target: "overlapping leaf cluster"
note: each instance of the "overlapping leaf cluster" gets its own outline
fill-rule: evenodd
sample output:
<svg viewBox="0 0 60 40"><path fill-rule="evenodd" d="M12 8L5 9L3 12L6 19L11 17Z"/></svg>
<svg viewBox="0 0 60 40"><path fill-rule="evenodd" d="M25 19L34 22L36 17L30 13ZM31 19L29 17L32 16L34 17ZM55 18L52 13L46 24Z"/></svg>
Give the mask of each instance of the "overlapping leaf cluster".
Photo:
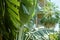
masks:
<svg viewBox="0 0 60 40"><path fill-rule="evenodd" d="M2 40L12 40L16 39L16 36L18 31L22 25L28 22L33 15L34 15L36 6L37 0L0 0L0 33L2 34L2 38L5 38Z"/></svg>

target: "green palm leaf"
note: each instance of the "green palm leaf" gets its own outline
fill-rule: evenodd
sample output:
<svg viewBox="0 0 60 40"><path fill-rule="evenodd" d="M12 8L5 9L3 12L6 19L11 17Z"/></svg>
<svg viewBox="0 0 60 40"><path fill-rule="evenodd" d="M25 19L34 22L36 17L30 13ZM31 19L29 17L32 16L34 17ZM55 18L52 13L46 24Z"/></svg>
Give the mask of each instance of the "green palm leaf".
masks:
<svg viewBox="0 0 60 40"><path fill-rule="evenodd" d="M21 27L21 26L29 21L34 14L35 13L36 3L37 0L20 0L22 1L16 0L0 0L0 27L1 25L0 29L0 33L1 31L4 39L2 40L12 40L16 39L17 32ZM20 32L22 32L21 29ZM22 29L23 31L23 28Z"/></svg>

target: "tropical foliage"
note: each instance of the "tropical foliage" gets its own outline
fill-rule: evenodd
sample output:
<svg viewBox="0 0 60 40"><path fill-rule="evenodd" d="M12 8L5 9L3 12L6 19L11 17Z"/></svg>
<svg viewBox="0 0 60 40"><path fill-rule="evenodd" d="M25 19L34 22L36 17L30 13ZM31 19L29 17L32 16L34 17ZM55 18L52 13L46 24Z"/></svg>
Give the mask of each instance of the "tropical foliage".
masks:
<svg viewBox="0 0 60 40"><path fill-rule="evenodd" d="M41 23L40 25L42 24L42 25L47 26L45 25L46 22L47 24L54 24L55 25L55 23L58 23L59 22L59 16L60 14L59 13L60 13L60 11L56 9L56 7L51 2L47 2L47 4L43 8L41 7L41 9L40 9L40 6L42 3L44 1L42 0L41 4L39 3L41 0L39 0L39 2L38 2L38 0L0 0L0 40L49 40L49 37L51 37L52 36L52 38L54 38L53 35L49 35L51 33L55 32L53 30L49 30L44 28L44 29L39 29L39 28L37 28L38 30L35 29L36 27L33 26L36 24L35 21L37 16L36 16L39 13L38 17L42 19L39 21ZM57 39L57 35L55 33L54 35L56 40ZM48 27L52 27L50 25L48 25ZM35 15L35 13L37 14ZM53 16L55 16L54 18ZM41 10L43 10L41 11ZM40 14L42 14L40 15ZM33 16L34 16L34 17ZM33 17L33 18L32 18ZM60 35L60 34L59 35ZM59 38L58 39L59 39Z"/></svg>
<svg viewBox="0 0 60 40"><path fill-rule="evenodd" d="M44 25L44 26L48 28L52 27L57 23L59 22L60 16L59 18L60 12L57 8L58 8L56 5L49 1L48 1L42 9L43 10L38 12L38 17L40 13L40 15L39 20L40 18L40 23Z"/></svg>
<svg viewBox="0 0 60 40"><path fill-rule="evenodd" d="M17 39L21 40L22 31L23 30L22 26L23 25L30 20L31 16L32 18L35 13L35 11L37 0L0 0L0 35L3 35L1 36L2 40L19 40ZM18 36L19 34L19 38ZM22 30L21 30L21 29L22 29Z"/></svg>
<svg viewBox="0 0 60 40"><path fill-rule="evenodd" d="M47 2L47 4L42 8L42 10L41 9L37 11L37 14L36 14L37 15L36 17L39 19L40 21L36 20L41 23L39 24L40 26L38 28L36 27L36 29L35 28L31 28L31 30L28 31L28 32L25 34L25 40L59 40L59 33L55 31L54 31L54 28L52 28L52 30L51 29L47 29L48 28L54 27L56 25L56 23L59 23L59 20L60 20L59 14L60 15L60 11L57 9L57 6L54 5L53 3L51 3L50 1L49 2ZM31 26L28 25L29 28L28 29L30 29L31 26L33 27L34 24L33 25L31 25L34 21L32 23L30 23ZM39 28L42 25L47 28ZM36 30L37 29L37 30Z"/></svg>

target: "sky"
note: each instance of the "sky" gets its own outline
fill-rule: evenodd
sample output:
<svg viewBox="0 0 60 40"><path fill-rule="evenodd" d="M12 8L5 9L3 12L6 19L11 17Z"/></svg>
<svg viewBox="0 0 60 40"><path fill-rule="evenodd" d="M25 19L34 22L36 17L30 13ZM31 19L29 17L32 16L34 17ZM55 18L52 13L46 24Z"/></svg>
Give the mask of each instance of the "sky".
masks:
<svg viewBox="0 0 60 40"><path fill-rule="evenodd" d="M55 5L59 7L60 10L60 0L51 0L54 4L55 2Z"/></svg>

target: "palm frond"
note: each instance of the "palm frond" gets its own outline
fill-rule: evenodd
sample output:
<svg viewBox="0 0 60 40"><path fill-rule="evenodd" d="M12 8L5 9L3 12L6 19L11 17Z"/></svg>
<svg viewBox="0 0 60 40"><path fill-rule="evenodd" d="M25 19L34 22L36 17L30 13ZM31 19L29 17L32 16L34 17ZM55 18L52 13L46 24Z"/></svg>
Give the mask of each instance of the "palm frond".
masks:
<svg viewBox="0 0 60 40"><path fill-rule="evenodd" d="M19 31L20 30L20 32L22 32L20 29L22 28L19 28L24 24L29 21L32 16L33 16L35 12L36 5L37 1L36 3L37 0L20 0L22 1L16 0L0 0L0 33L4 36L1 38L5 38L2 40L12 40L16 39L16 36ZM23 30L23 27L22 29Z"/></svg>

